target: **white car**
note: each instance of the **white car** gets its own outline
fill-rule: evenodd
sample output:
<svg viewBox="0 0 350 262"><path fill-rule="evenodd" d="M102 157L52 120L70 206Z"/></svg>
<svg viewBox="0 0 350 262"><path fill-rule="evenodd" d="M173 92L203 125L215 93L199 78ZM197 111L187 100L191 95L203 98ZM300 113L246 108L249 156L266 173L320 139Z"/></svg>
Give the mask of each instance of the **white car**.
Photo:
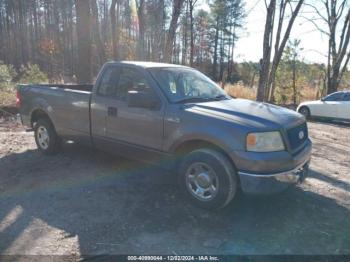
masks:
<svg viewBox="0 0 350 262"><path fill-rule="evenodd" d="M332 119L346 121L350 121L350 91L339 91L341 92L336 92L328 95L328 96L321 98L321 100L315 101L303 102L298 106L297 111L303 115L307 118L319 118Z"/></svg>

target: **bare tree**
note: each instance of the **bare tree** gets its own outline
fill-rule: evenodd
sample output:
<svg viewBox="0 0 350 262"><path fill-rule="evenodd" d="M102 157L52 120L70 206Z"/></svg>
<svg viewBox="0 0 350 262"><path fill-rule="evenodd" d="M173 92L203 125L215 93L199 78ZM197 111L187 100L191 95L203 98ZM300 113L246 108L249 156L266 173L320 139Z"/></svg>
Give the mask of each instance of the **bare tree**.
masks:
<svg viewBox="0 0 350 262"><path fill-rule="evenodd" d="M90 5L89 1L83 0L75 0L75 4L77 20L77 30L78 52L78 57L79 65L77 68L77 75L79 83L91 83L91 38L90 33L91 35L90 24Z"/></svg>
<svg viewBox="0 0 350 262"><path fill-rule="evenodd" d="M137 7L138 21L139 30L138 49L137 47L138 58L142 60L145 58L144 51L145 53L145 1L143 0L137 0L136 3Z"/></svg>
<svg viewBox="0 0 350 262"><path fill-rule="evenodd" d="M327 88L327 92L328 94L336 92L349 62L350 58L349 39L350 41L350 8L348 0L323 0L316 2L320 5L311 4L307 5L313 8L318 17L325 23L327 24L327 31L323 30L321 26L314 22L314 19L307 19L315 25L318 30L327 35L329 39L328 44L328 53L326 78ZM340 31L339 29L340 23L343 23ZM322 6L325 8L322 10Z"/></svg>
<svg viewBox="0 0 350 262"><path fill-rule="evenodd" d="M175 0L173 1L172 10L172 14L170 23L169 28L167 32L165 47L164 57L164 61L169 62L171 61L173 46L174 43L176 30L178 25L178 21L184 1L185 0Z"/></svg>
<svg viewBox="0 0 350 262"><path fill-rule="evenodd" d="M93 33L94 43L96 44L98 53L99 62L99 66L100 66L105 62L106 58L106 56L103 44L101 38L100 32L99 17L99 13L97 4L97 0L90 0L92 17L92 23Z"/></svg>
<svg viewBox="0 0 350 262"><path fill-rule="evenodd" d="M233 49L236 37L235 28L239 29L239 22L235 15L241 9L237 7L244 0L234 0L224 1L220 0L208 1L210 11L200 10L200 0L135 0L64 0L60 1L46 0L0 0L0 60L13 65L16 70L20 70L22 65L29 63L38 64L41 70L48 74L50 81L75 81L77 76L83 82L91 81L89 75L95 76L101 65L106 59L139 59L146 60L190 63L209 75L213 68L216 80L224 78L227 70L227 77L233 72ZM187 5L186 14L180 19L185 1ZM137 15L133 10L136 1ZM137 23L135 15L139 18ZM181 26L182 30L177 30Z"/></svg>
<svg viewBox="0 0 350 262"><path fill-rule="evenodd" d="M260 101L274 100L275 78L277 68L280 62L285 47L290 35L292 28L302 6L304 0L293 1L291 0L280 0L278 4L276 0L270 0L269 5L265 4L267 9L263 45L263 57L260 62L260 75L257 96L257 100ZM275 17L277 6L279 6L278 23L276 31L276 36L274 36L274 31ZM287 7L290 7L290 14L287 19L286 11ZM288 20L286 29L283 30L284 21ZM274 43L274 53L271 65L271 60L273 45Z"/></svg>
<svg viewBox="0 0 350 262"><path fill-rule="evenodd" d="M197 2L197 0L189 0L189 4L190 22L190 66L193 66L194 50L194 22L193 11L195 6Z"/></svg>
<svg viewBox="0 0 350 262"><path fill-rule="evenodd" d="M220 20L218 16L217 16L215 24L215 29L214 46L213 62L212 71L212 76L214 80L217 80L217 61L218 57L217 53L219 37L219 24L220 26L219 20Z"/></svg>
<svg viewBox="0 0 350 262"><path fill-rule="evenodd" d="M183 65L185 65L187 61L187 56L188 38L188 21L189 5L189 1L186 1L185 15L183 17L181 22L182 26L182 56L181 60Z"/></svg>
<svg viewBox="0 0 350 262"><path fill-rule="evenodd" d="M115 10L117 3L118 0L112 0L110 8L111 27L112 39L112 46L113 58L116 60L118 60L118 48L119 36L119 32L117 32L118 26L118 24L116 14L116 10ZM119 2L118 4L118 9L119 7Z"/></svg>

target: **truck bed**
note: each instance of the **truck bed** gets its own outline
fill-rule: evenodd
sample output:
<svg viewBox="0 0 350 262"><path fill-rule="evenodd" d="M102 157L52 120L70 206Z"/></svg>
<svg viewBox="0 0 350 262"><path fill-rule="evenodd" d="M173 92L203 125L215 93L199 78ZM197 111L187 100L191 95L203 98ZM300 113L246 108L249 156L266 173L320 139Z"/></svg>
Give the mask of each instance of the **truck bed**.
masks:
<svg viewBox="0 0 350 262"><path fill-rule="evenodd" d="M54 87L62 89L66 89L82 91L86 91L91 92L93 88L93 85L83 84L36 84L35 87L47 87L49 88ZM25 86L24 84L23 86Z"/></svg>
<svg viewBox="0 0 350 262"><path fill-rule="evenodd" d="M72 137L86 137L90 138L90 134L89 103L93 85L73 85L51 84L37 84L35 85L19 85L18 90L20 92L21 102L20 114L25 125L30 126L32 113L34 109L42 108L47 113L54 124L56 129L60 134Z"/></svg>

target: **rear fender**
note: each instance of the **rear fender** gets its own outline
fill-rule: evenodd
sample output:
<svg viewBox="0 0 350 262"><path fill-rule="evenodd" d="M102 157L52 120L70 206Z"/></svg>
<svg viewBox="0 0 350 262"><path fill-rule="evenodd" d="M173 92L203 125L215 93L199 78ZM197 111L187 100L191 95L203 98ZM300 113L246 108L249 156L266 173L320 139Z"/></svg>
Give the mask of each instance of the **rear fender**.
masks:
<svg viewBox="0 0 350 262"><path fill-rule="evenodd" d="M54 125L53 113L53 109L52 108L47 102L47 101L41 98L36 98L38 99L35 99L31 108L33 108L30 113L30 119L31 127L33 127L34 122L35 124L36 116L37 114L44 115L46 115Z"/></svg>

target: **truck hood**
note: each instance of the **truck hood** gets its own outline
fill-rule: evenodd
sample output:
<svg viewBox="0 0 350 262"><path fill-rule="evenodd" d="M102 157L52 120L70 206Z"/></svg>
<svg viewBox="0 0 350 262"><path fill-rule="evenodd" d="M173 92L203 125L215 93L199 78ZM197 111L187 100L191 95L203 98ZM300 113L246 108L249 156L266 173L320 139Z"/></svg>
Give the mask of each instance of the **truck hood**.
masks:
<svg viewBox="0 0 350 262"><path fill-rule="evenodd" d="M286 128L300 124L306 121L304 117L298 113L294 111L267 103L262 103L244 99L231 99L227 100L215 101L209 102L192 104L192 105L189 109L193 112L206 115L210 117L220 118L247 126L268 130L275 129Z"/></svg>

